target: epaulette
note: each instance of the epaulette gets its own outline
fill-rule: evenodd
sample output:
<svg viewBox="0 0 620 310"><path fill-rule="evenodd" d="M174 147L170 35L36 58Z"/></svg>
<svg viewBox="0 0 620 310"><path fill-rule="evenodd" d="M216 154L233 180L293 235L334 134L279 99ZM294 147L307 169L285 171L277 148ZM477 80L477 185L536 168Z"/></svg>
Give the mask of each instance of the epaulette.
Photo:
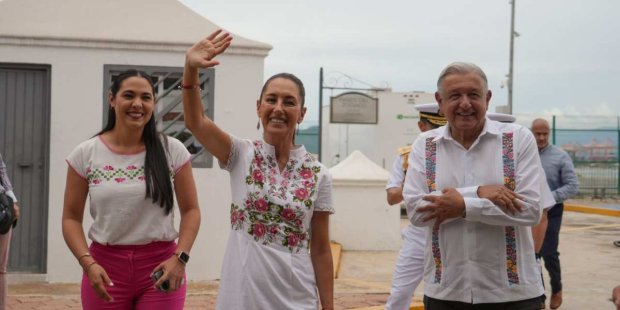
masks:
<svg viewBox="0 0 620 310"><path fill-rule="evenodd" d="M402 147L397 150L399 155L403 155L407 154L411 152L412 148L411 146L405 146L403 147Z"/></svg>

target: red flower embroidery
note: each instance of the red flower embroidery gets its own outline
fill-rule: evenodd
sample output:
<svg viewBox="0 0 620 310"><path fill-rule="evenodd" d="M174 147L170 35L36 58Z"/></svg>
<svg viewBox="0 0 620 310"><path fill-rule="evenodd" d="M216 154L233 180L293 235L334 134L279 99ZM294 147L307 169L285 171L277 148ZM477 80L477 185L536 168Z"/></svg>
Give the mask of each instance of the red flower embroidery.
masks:
<svg viewBox="0 0 620 310"><path fill-rule="evenodd" d="M263 199L259 199L253 203L256 210L262 213L266 212L268 209L268 203Z"/></svg>
<svg viewBox="0 0 620 310"><path fill-rule="evenodd" d="M288 241L289 247L294 247L298 244L299 240L299 239L296 234L292 234L288 236Z"/></svg>
<svg viewBox="0 0 620 310"><path fill-rule="evenodd" d="M263 182L264 178L262 171L258 170L254 170L252 174L253 176L253 180L257 182Z"/></svg>
<svg viewBox="0 0 620 310"><path fill-rule="evenodd" d="M102 169L105 171L112 171L115 169L111 166L106 166Z"/></svg>
<svg viewBox="0 0 620 310"><path fill-rule="evenodd" d="M308 198L309 193L307 189L303 188L302 188L295 190L295 196L299 198L300 199L304 200L304 199Z"/></svg>
<svg viewBox="0 0 620 310"><path fill-rule="evenodd" d="M125 178L115 178L115 181L118 183L122 183L127 179Z"/></svg>
<svg viewBox="0 0 620 310"><path fill-rule="evenodd" d="M290 222L292 222L295 218L295 214L294 210L290 208L287 208L283 210L282 214L282 218L287 221Z"/></svg>
<svg viewBox="0 0 620 310"><path fill-rule="evenodd" d="M131 165L127 167L126 166L126 170L131 170L129 171L133 170L136 170L137 168L136 166L132 165Z"/></svg>
<svg viewBox="0 0 620 310"><path fill-rule="evenodd" d="M301 169L300 176L304 179L309 179L313 177L314 175L314 174L311 170L307 169L303 169L302 171Z"/></svg>
<svg viewBox="0 0 620 310"><path fill-rule="evenodd" d="M278 232L278 226L276 225L272 226L270 228L270 234L272 235L276 235Z"/></svg>
<svg viewBox="0 0 620 310"><path fill-rule="evenodd" d="M258 222L259 223L256 223L252 226L253 228L254 235L259 238L263 237L266 233L266 228L262 223Z"/></svg>

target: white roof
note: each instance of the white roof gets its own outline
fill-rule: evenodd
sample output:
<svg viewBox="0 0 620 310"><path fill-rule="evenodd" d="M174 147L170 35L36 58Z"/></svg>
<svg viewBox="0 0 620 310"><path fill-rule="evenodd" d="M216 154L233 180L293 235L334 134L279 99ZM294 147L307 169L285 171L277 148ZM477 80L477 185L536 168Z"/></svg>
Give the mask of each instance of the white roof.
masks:
<svg viewBox="0 0 620 310"><path fill-rule="evenodd" d="M345 159L337 165L330 169L334 181L342 180L351 181L379 181L383 183L387 182L390 173L366 157L363 153L358 150L355 150Z"/></svg>
<svg viewBox="0 0 620 310"><path fill-rule="evenodd" d="M76 40L178 44L192 44L207 36L220 27L193 11L177 0L17 0L0 0L0 37L35 38L50 38ZM233 47L271 50L270 45L234 35Z"/></svg>

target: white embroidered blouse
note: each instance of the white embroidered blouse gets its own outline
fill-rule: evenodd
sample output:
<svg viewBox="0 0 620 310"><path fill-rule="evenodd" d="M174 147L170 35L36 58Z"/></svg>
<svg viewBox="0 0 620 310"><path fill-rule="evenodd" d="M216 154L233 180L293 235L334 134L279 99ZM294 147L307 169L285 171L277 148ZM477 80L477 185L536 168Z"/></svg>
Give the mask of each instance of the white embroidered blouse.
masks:
<svg viewBox="0 0 620 310"><path fill-rule="evenodd" d="M144 166L146 151L135 154L123 154L117 153L110 148L101 137L97 136L82 143L72 151L66 161L75 170L77 174L88 182L90 202L90 212L94 222L88 233L88 238L101 244L120 245L137 245L146 244L157 241L172 241L178 238L178 233L174 226L173 212L166 217L164 208L152 202L151 198L145 199L146 191ZM181 141L168 137L168 143L167 158L170 169L169 174L174 183L174 176L183 166L189 162L191 156Z"/></svg>
<svg viewBox="0 0 620 310"><path fill-rule="evenodd" d="M217 309L316 309L318 302L313 266L308 253L311 234L311 222L314 212L321 211L333 213L331 175L327 168L301 146L291 151L289 161L281 172L276 160L274 147L263 141L250 141L231 136L232 146L228 162L219 166L230 172L232 193L231 213L230 217L232 230L228 240L219 289Z"/></svg>

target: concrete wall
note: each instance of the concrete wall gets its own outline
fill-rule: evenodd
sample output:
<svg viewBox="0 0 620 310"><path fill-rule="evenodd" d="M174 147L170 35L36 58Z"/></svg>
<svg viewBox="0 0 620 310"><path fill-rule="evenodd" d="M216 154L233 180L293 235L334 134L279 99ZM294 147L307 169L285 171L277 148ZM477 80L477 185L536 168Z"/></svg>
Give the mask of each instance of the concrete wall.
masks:
<svg viewBox="0 0 620 310"><path fill-rule="evenodd" d="M64 159L78 144L88 139L102 127L102 106L103 68L104 64L163 66L183 66L185 53L176 51L154 51L59 47L0 45L0 63L31 63L51 65L51 107L49 205L47 281L52 282L79 282L81 275L81 269L64 242L61 231L61 221L67 166ZM228 173L219 169L216 163L213 169L194 169L202 217L202 226L191 253L192 257L187 269L188 280L206 280L219 278L222 260L230 226L229 221L230 189ZM254 139L259 136L254 126L256 122L255 102L263 82L264 56L238 54L221 55L218 59L222 64L216 68L215 93L215 120L224 130L241 137ZM85 232L91 226L92 220L86 207L84 226ZM177 211L175 217L178 228L179 216Z"/></svg>
<svg viewBox="0 0 620 310"><path fill-rule="evenodd" d="M341 161L354 151L359 150L371 160L386 170L390 170L396 157L398 148L412 143L420 133L417 124L419 113L413 108L416 104L435 103L434 94L415 92L378 92L377 97L379 101L379 119L377 125L337 124L330 124L330 105L323 106L323 139L322 158L325 165L332 168L337 162L336 155L338 154Z"/></svg>

